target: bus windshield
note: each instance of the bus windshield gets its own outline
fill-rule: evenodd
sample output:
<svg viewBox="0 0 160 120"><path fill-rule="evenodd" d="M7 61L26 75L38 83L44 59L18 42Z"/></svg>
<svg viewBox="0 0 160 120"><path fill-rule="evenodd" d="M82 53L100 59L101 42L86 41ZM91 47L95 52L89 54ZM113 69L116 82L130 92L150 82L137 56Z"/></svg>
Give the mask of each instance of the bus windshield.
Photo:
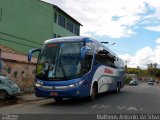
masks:
<svg viewBox="0 0 160 120"><path fill-rule="evenodd" d="M36 73L36 77L40 79L47 80L61 80L75 78L80 76L83 74L82 71L82 67L85 62L80 58L80 53L81 49L84 45L84 43L82 42L67 42L63 43L59 42L60 43L50 43L43 46L41 52L39 56ZM91 63L89 63L90 65L91 67Z"/></svg>

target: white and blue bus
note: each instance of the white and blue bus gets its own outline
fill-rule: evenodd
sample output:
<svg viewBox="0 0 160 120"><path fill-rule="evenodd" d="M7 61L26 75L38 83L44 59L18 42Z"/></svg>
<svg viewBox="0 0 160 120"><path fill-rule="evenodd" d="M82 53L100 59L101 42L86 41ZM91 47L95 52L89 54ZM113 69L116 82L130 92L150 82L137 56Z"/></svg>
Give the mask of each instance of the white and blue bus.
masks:
<svg viewBox="0 0 160 120"><path fill-rule="evenodd" d="M87 97L91 100L94 100L97 94L108 91L112 91L119 92L124 85L124 63L119 57L109 50L106 46L99 42L95 40L88 37L75 36L73 37L64 37L52 39L45 41L41 49L33 49L29 51L28 56L28 60L31 61L32 53L39 51L39 55L37 63L35 81L35 95L38 97L43 97L54 98L56 101L60 101L64 98L70 98Z"/></svg>

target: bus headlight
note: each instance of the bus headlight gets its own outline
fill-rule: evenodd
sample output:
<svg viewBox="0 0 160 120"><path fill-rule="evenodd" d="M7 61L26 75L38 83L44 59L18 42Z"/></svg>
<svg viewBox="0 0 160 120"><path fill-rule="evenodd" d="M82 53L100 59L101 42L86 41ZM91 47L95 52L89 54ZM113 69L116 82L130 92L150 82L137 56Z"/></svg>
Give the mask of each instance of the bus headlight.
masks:
<svg viewBox="0 0 160 120"><path fill-rule="evenodd" d="M35 86L37 87L41 87L42 85L38 83L36 83Z"/></svg>
<svg viewBox="0 0 160 120"><path fill-rule="evenodd" d="M43 86L43 82L39 81L36 81L38 82L34 85L37 87L39 87Z"/></svg>
<svg viewBox="0 0 160 120"><path fill-rule="evenodd" d="M75 88L76 87L75 84L70 84L72 85L68 85L68 88Z"/></svg>
<svg viewBox="0 0 160 120"><path fill-rule="evenodd" d="M85 81L83 80L77 83L68 85L68 88L74 88L79 86L83 84L82 83Z"/></svg>

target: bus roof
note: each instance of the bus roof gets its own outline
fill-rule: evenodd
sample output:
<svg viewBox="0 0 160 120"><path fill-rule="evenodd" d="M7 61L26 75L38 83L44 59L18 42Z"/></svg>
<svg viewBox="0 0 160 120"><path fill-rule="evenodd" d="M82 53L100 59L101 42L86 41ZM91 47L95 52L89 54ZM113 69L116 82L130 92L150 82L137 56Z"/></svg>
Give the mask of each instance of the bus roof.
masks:
<svg viewBox="0 0 160 120"><path fill-rule="evenodd" d="M105 49L111 54L119 59L121 59L107 47L105 45L98 41L89 37L79 36L70 36L68 37L62 37L50 39L45 41L44 44L47 44L55 42L73 42L78 41L76 42L87 41L85 42L90 41L91 41L97 44L98 45L99 45Z"/></svg>
<svg viewBox="0 0 160 120"><path fill-rule="evenodd" d="M77 42L89 40L92 41L94 40L88 37L78 36L71 36L69 37L62 37L51 39L45 41L44 44L46 44L56 42L70 42L77 41Z"/></svg>

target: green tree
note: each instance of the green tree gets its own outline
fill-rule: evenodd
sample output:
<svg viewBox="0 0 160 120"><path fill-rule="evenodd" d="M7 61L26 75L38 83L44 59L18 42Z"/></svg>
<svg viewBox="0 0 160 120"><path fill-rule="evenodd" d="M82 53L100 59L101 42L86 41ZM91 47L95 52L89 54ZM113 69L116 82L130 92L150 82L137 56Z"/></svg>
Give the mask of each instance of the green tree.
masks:
<svg viewBox="0 0 160 120"><path fill-rule="evenodd" d="M157 66L157 63L153 63L155 64L151 63L147 65L147 70L149 75L154 77L154 75L155 77L158 69Z"/></svg>

